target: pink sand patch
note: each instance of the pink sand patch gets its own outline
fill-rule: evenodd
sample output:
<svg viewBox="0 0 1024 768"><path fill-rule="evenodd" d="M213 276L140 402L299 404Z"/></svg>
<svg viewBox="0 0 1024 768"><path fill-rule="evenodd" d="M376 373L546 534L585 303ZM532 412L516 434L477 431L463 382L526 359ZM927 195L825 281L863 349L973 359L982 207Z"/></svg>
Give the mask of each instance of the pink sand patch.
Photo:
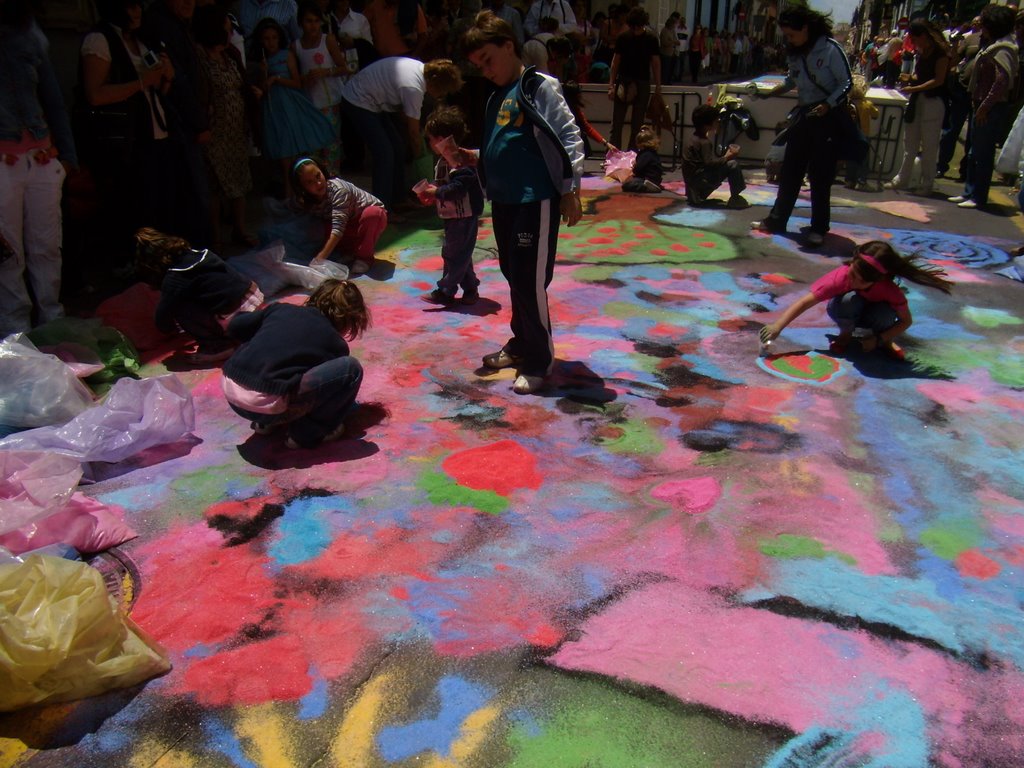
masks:
<svg viewBox="0 0 1024 768"><path fill-rule="evenodd" d="M923 223L930 222L930 213L929 209L919 203L906 201L887 201L883 203L868 203L867 207L901 218L907 219Z"/></svg>
<svg viewBox="0 0 1024 768"><path fill-rule="evenodd" d="M962 576L984 580L991 579L1001 572L1000 564L976 550L966 550L958 555L955 562L957 569Z"/></svg>
<svg viewBox="0 0 1024 768"><path fill-rule="evenodd" d="M445 459L442 465L443 470L460 485L477 490L490 490L506 497L519 488L538 489L543 481L543 477L537 470L536 457L515 441L504 440L495 443L454 453Z"/></svg>
<svg viewBox="0 0 1024 768"><path fill-rule="evenodd" d="M666 482L661 484L652 489L651 496L656 499L670 503L677 509L692 514L698 514L710 510L721 497L722 490L720 484L715 478L709 476Z"/></svg>
<svg viewBox="0 0 1024 768"><path fill-rule="evenodd" d="M443 265L443 259L439 254L434 256L429 256L419 259L417 263L417 269L433 271L442 269Z"/></svg>
<svg viewBox="0 0 1024 768"><path fill-rule="evenodd" d="M584 623L579 639L565 643L549 661L562 668L596 673L656 687L688 703L709 707L755 722L776 723L801 732L813 726L847 728L849 712L873 707L881 690L904 690L918 702L926 719L929 738L944 759L984 735L985 724L1009 719L1018 733L1024 725L1024 713L1017 702L1024 693L1024 678L1011 667L992 680L992 671L978 672L939 652L910 643L879 639L864 630L848 630L753 608L732 606L717 598L676 583L660 583L632 593ZM983 697L985 713L977 713L978 695Z"/></svg>
<svg viewBox="0 0 1024 768"><path fill-rule="evenodd" d="M956 382L929 381L918 383L917 388L920 393L937 403L952 411L961 413L973 411L977 405L986 399L986 395L978 387Z"/></svg>

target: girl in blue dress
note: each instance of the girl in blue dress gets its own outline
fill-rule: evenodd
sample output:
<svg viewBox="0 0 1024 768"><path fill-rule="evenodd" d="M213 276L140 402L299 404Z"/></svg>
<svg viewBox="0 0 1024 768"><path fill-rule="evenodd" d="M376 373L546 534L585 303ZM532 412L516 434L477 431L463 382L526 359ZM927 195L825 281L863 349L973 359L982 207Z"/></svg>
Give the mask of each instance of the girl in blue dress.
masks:
<svg viewBox="0 0 1024 768"><path fill-rule="evenodd" d="M329 120L311 102L303 89L294 52L290 49L286 32L276 21L265 17L257 26L252 37L251 60L261 62L264 78L263 89L258 89L262 102L263 136L264 151L269 158L280 160L286 188L286 192L290 194L289 170L296 157L314 152L336 141L337 137Z"/></svg>

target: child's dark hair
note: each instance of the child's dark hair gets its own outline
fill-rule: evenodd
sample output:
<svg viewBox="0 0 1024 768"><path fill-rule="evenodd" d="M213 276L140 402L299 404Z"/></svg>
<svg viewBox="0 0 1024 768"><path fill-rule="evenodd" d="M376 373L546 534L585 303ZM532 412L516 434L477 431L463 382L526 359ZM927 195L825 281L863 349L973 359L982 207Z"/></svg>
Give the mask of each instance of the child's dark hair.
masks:
<svg viewBox="0 0 1024 768"><path fill-rule="evenodd" d="M180 237L167 234L152 228L144 227L135 232L135 270L138 276L146 282L152 284L158 284L168 269L174 265L182 254L192 250L189 242Z"/></svg>
<svg viewBox="0 0 1024 768"><path fill-rule="evenodd" d="M436 138L452 137L456 143L462 143L468 131L464 114L457 106L439 106L428 117L425 124L425 131L427 135Z"/></svg>
<svg viewBox="0 0 1024 768"><path fill-rule="evenodd" d="M304 0L298 5L296 19L301 29L303 18L308 14L317 17L321 22L325 22L325 16L319 5L311 0Z"/></svg>
<svg viewBox="0 0 1024 768"><path fill-rule="evenodd" d="M872 283L885 279L899 277L924 286L935 288L949 294L954 284L945 278L947 273L937 266L921 264L916 256L902 257L888 242L873 240L858 246L853 259L848 262L865 281Z"/></svg>
<svg viewBox="0 0 1024 768"><path fill-rule="evenodd" d="M706 134L708 128L712 125L714 121L720 119L720 111L718 107L706 104L701 104L694 109L691 116L696 132L702 135Z"/></svg>
<svg viewBox="0 0 1024 768"><path fill-rule="evenodd" d="M635 144L637 149L646 150L657 150L660 145L660 138L651 124L644 124L637 133L635 139Z"/></svg>
<svg viewBox="0 0 1024 768"><path fill-rule="evenodd" d="M497 16L492 11L486 10L477 14L472 27L468 29L462 38L461 44L463 53L466 57L490 43L500 47L507 41L512 41L516 56L521 56L521 47L510 24Z"/></svg>
<svg viewBox="0 0 1024 768"><path fill-rule="evenodd" d="M319 199L311 197L302 185L300 175L301 170L308 165L312 165L319 169L326 179L329 175L317 160L307 157L301 157L292 165L291 176L291 186L297 202L302 208L310 208L320 202Z"/></svg>
<svg viewBox="0 0 1024 768"><path fill-rule="evenodd" d="M314 307L330 320L339 333L348 340L353 340L361 335L371 324L371 316L360 291L353 281L332 279L325 280L317 287L306 301L305 306Z"/></svg>
<svg viewBox="0 0 1024 768"><path fill-rule="evenodd" d="M256 26L252 34L248 57L248 61L255 62L260 62L265 60L266 56L262 40L262 35L265 30L269 28L275 29L278 35L280 44L279 48L282 50L288 47L290 40L286 31L276 20L269 18L263 18Z"/></svg>

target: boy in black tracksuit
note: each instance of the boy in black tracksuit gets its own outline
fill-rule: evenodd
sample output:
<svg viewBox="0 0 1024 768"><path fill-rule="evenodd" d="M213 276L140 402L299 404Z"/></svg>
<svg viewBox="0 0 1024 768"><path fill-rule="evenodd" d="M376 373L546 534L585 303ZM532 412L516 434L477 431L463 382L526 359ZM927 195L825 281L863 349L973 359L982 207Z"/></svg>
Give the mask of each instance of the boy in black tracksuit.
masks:
<svg viewBox="0 0 1024 768"><path fill-rule="evenodd" d="M553 364L554 356L546 289L552 278L560 216L572 227L582 215L579 191L584 153L581 135L556 79L524 67L511 25L489 12L482 12L463 39L465 54L498 88L487 103L479 166L492 206L492 217L501 270L510 285L512 338L499 351L483 357L484 366L496 369L514 367L518 369L513 388L519 395L540 391Z"/></svg>

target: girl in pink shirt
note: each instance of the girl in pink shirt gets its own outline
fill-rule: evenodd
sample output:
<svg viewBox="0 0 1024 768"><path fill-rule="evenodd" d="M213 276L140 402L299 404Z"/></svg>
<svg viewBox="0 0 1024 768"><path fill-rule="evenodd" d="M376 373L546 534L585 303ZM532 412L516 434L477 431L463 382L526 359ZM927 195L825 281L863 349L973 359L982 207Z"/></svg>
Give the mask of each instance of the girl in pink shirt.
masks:
<svg viewBox="0 0 1024 768"><path fill-rule="evenodd" d="M853 259L814 282L808 293L788 307L777 321L762 328L760 334L762 345L771 342L794 320L814 305L827 300L827 313L839 326L839 334L829 343L829 351L834 354L843 354L856 328L867 328L874 334L860 340L863 351L881 350L900 360L904 359L904 353L894 340L911 326L912 318L906 297L900 287L894 282L897 277L950 293L953 284L944 278L946 273L937 267L920 264L915 257L903 257L884 241L870 241L858 247Z"/></svg>

